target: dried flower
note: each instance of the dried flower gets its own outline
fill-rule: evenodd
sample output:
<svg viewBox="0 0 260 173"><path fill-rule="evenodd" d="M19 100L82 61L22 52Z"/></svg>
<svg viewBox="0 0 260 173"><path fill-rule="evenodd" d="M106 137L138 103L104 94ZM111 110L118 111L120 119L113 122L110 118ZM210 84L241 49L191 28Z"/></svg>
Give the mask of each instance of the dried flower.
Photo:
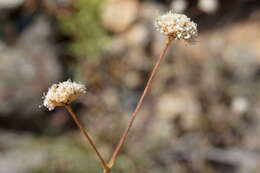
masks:
<svg viewBox="0 0 260 173"><path fill-rule="evenodd" d="M171 39L180 40L190 41L194 41L195 37L197 37L197 24L191 21L186 15L173 13L172 11L169 12L156 18L155 21L155 27L162 33L167 36Z"/></svg>
<svg viewBox="0 0 260 173"><path fill-rule="evenodd" d="M57 106L62 106L70 104L71 102L77 98L85 93L86 93L86 89L84 85L74 82L72 82L69 78L69 80L62 82L61 82L57 84L53 84L49 89L47 93L44 97L44 100L43 105L50 110L52 110Z"/></svg>

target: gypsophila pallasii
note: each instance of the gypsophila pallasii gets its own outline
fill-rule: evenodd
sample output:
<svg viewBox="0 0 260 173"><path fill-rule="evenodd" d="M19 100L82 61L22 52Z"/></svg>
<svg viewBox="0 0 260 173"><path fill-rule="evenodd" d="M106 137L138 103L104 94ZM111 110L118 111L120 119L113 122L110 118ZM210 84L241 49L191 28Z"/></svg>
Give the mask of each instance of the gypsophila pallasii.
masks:
<svg viewBox="0 0 260 173"><path fill-rule="evenodd" d="M155 21L155 26L157 30L158 30L165 35L169 37L169 39L176 40L184 40L188 42L192 42L196 38L198 33L197 28L197 24L190 20L190 18L183 14L180 14L174 13L171 11L167 13L156 18Z"/></svg>
<svg viewBox="0 0 260 173"><path fill-rule="evenodd" d="M44 102L43 100L43 105L51 111L52 110L56 107L59 106L64 106L69 104L80 96L86 93L86 88L84 85L74 82L72 82L69 78L69 80L62 82L61 82L57 84L53 84L49 89L46 95L43 96Z"/></svg>

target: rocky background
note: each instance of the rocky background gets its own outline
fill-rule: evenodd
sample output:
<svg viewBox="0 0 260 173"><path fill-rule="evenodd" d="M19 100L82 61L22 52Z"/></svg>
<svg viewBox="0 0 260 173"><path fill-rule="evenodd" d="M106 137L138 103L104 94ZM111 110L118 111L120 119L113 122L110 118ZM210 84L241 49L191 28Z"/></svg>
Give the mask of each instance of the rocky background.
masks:
<svg viewBox="0 0 260 173"><path fill-rule="evenodd" d="M0 0L0 173L94 173L102 170L91 148L87 145L73 122L62 107L50 112L38 106L42 104L42 95L52 83L69 79L85 83L89 92L73 104L81 120L93 136L104 156L108 159L129 119L132 112L143 89L156 58L162 49L165 38L154 29L153 21L156 16L170 10L188 15L198 24L199 34L196 44L191 45L181 42L174 42L159 72L132 130L127 142L112 173L258 173L260 169L260 18L260 2L255 0L75 0Z"/></svg>

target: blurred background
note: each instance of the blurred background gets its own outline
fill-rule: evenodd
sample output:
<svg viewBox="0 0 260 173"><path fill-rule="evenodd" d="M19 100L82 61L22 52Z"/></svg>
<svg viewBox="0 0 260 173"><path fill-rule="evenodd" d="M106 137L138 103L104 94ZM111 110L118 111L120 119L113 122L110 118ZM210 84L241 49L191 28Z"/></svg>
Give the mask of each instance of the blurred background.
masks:
<svg viewBox="0 0 260 173"><path fill-rule="evenodd" d="M179 41L173 43L148 95L112 173L258 173L260 169L260 6L260 0L41 0L0 0L0 173L94 173L103 171L94 153L84 140L74 123L63 108L58 108L51 112L39 107L42 103L42 96L51 84L69 79L80 81L88 87L88 93L73 103L73 107L81 120L92 135L104 157L109 158L140 96L156 58L162 50L165 37L154 29L154 18L158 15L170 10L186 14L198 23L199 37L193 46Z"/></svg>

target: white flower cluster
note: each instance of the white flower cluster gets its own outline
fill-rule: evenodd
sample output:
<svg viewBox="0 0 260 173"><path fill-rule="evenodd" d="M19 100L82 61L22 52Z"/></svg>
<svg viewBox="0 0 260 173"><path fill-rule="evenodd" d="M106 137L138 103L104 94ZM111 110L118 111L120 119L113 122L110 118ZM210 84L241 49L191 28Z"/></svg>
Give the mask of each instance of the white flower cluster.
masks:
<svg viewBox="0 0 260 173"><path fill-rule="evenodd" d="M44 100L43 105L50 110L52 110L57 106L63 106L69 104L74 100L85 93L86 93L86 89L84 85L73 82L70 80L66 80L68 81L61 82L57 84L53 84L49 89L47 93L44 97Z"/></svg>
<svg viewBox="0 0 260 173"><path fill-rule="evenodd" d="M155 21L155 27L162 33L172 39L178 40L193 41L197 36L197 24L190 20L186 15L173 13L172 11L169 12L156 18Z"/></svg>

